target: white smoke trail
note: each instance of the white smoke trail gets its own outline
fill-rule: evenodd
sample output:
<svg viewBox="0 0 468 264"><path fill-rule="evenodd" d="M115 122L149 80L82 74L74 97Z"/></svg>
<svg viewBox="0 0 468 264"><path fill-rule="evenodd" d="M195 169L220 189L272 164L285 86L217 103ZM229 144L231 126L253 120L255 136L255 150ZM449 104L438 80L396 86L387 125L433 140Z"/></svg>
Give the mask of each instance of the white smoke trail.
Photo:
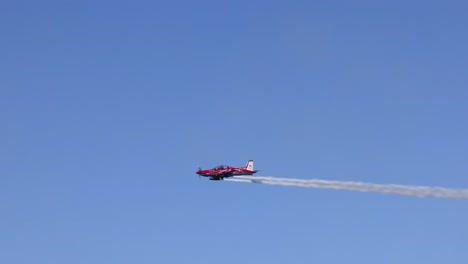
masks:
<svg viewBox="0 0 468 264"><path fill-rule="evenodd" d="M457 189L437 187L421 186L396 185L394 184L379 184L359 182L335 181L312 179L302 179L282 178L259 176L236 176L235 178L225 179L226 181L241 182L266 184L270 185L293 186L311 188L318 188L329 189L346 190L364 192L373 192L387 194L393 194L413 196L458 199L468 199L468 189Z"/></svg>

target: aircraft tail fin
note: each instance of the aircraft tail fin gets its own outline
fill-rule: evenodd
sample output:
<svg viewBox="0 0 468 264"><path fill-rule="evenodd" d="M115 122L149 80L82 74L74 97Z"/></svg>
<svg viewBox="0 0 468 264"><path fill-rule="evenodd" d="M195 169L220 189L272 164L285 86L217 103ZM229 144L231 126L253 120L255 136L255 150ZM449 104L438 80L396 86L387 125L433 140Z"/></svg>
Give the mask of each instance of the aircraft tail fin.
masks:
<svg viewBox="0 0 468 264"><path fill-rule="evenodd" d="M253 161L254 160L249 160L247 163L245 168L248 170L253 171L254 169L253 164L254 166Z"/></svg>

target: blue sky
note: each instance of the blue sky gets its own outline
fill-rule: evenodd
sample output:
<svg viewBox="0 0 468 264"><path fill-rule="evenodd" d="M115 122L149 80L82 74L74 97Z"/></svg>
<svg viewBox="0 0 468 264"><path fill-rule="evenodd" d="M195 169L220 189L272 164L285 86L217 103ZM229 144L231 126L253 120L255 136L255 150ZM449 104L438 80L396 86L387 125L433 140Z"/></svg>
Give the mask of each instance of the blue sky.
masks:
<svg viewBox="0 0 468 264"><path fill-rule="evenodd" d="M468 74L467 4L463 1L379 1L178 1L3 1L0 10L0 123L0 263L240 263L251 262L284 263L463 263L468 261L468 205L466 201L435 199L212 181L197 178L194 170L224 164L240 167L253 158L260 175L270 176L468 188Z"/></svg>

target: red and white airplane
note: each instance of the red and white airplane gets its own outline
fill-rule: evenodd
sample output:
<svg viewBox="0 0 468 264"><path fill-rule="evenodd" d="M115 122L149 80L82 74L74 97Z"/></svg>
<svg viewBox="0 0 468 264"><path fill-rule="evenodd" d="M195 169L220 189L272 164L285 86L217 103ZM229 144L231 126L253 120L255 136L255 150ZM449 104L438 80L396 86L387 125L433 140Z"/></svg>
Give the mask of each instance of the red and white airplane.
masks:
<svg viewBox="0 0 468 264"><path fill-rule="evenodd" d="M253 160L249 160L246 165L245 167L240 167L238 168L222 165L216 167L211 169L203 170L200 167L199 170L195 173L201 176L210 177L209 179L212 180L221 180L225 178L242 175L252 175L259 171L253 169Z"/></svg>

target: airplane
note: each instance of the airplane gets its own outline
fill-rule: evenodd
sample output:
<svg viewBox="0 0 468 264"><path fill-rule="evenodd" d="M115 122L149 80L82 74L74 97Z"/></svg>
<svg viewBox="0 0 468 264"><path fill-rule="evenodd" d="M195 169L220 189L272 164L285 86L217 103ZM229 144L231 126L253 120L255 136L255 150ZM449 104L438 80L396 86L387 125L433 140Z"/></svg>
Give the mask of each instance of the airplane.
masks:
<svg viewBox="0 0 468 264"><path fill-rule="evenodd" d="M211 169L203 170L200 167L196 173L200 176L209 177L210 180L222 180L225 178L242 175L252 175L259 171L253 169L253 160L249 160L246 165L245 167L239 167L239 168L222 165L216 167Z"/></svg>

